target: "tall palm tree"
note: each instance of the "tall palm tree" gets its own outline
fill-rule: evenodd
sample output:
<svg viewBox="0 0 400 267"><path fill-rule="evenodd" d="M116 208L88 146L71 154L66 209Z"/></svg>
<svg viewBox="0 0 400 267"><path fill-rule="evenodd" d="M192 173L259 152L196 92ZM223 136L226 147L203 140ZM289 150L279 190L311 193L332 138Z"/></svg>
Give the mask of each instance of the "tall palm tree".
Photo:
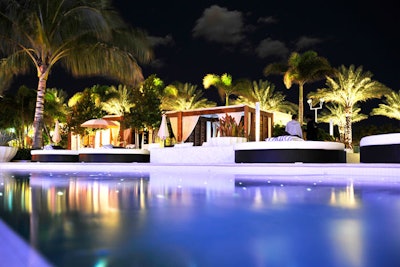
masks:
<svg viewBox="0 0 400 267"><path fill-rule="evenodd" d="M330 123L332 119L333 124L338 126L339 136L339 140L344 143L344 137L346 121L345 110L343 106L336 104L329 104L325 106L328 111L325 110L321 112L321 114L318 118L320 122ZM362 109L354 105L352 113L352 120L351 118L352 123L358 122L368 118L368 116L364 114L360 113Z"/></svg>
<svg viewBox="0 0 400 267"><path fill-rule="evenodd" d="M138 61L146 61L150 59L151 53L145 34L129 27L122 21L119 15L110 5L110 1L94 0L73 0L69 1L61 0L5 0L0 2L0 27L2 32L0 36L0 51L5 57L2 62L0 71L10 70L15 74L27 73L32 66L36 69L38 80L36 108L34 118L34 134L33 147L37 148L42 146L42 132L44 104L44 98L47 80L54 66L58 63L75 76L99 75L116 79L128 84L133 84L143 79Z"/></svg>
<svg viewBox="0 0 400 267"><path fill-rule="evenodd" d="M275 111L287 113L294 113L297 109L297 105L289 101L285 100L286 96L281 92L275 91L275 85L266 80L260 80L251 82L247 84L250 86L244 88L241 94L235 102L239 104L246 104L250 106L254 107L256 102L260 102L260 109L265 111L269 111L271 112Z"/></svg>
<svg viewBox="0 0 400 267"><path fill-rule="evenodd" d="M193 85L189 83L178 83L180 82L174 84L168 85L165 91L175 91L175 94L169 94L162 98L161 109L164 110L188 110L209 107L215 107L217 103L208 100L203 97L203 92L199 89L197 89L197 85Z"/></svg>
<svg viewBox="0 0 400 267"><path fill-rule="evenodd" d="M393 91L385 95L385 100L383 100L384 104L379 104L379 107L372 110L371 115L379 115L384 116L395 119L400 120L400 89L397 93Z"/></svg>
<svg viewBox="0 0 400 267"><path fill-rule="evenodd" d="M304 84L314 82L324 79L326 75L332 74L333 70L326 58L320 57L315 51L308 51L301 54L294 52L291 54L286 64L278 63L273 63L266 66L263 73L267 76L271 74L283 74L283 80L287 89L291 88L293 83L298 84L299 88L298 116L300 124L303 125L304 109Z"/></svg>
<svg viewBox="0 0 400 267"><path fill-rule="evenodd" d="M364 72L362 66L355 68L354 64L348 68L342 65L337 72L335 78L327 77L326 88L319 89L315 92L308 93L308 97L312 99L318 99L323 98L327 102L337 103L338 105L343 106L346 120L344 132L344 142L347 148L352 149L352 123L354 106L360 102L375 98L379 98L383 95L389 93L391 90L381 83L372 80L372 73L367 71Z"/></svg>
<svg viewBox="0 0 400 267"><path fill-rule="evenodd" d="M241 88L243 88L242 81L233 82L232 77L232 76L226 73L225 73L220 76L215 74L207 74L203 79L203 85L206 90L212 86L215 86L218 90L218 92L222 102L227 106L229 105L229 99L231 95L235 94L240 92Z"/></svg>

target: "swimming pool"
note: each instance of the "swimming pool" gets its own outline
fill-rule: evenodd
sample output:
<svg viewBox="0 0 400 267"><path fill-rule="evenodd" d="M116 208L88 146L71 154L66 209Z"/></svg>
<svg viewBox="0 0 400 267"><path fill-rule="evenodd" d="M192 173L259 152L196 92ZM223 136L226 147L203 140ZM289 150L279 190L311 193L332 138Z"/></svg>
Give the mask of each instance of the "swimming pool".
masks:
<svg viewBox="0 0 400 267"><path fill-rule="evenodd" d="M400 266L400 185L397 177L360 177L356 175L326 175L302 174L292 175L264 174L224 173L205 171L182 174L176 171L163 172L158 170L127 173L109 172L41 171L21 172L8 171L0 173L0 218L35 248L54 266L280 266L296 267L301 266L339 266L343 267Z"/></svg>

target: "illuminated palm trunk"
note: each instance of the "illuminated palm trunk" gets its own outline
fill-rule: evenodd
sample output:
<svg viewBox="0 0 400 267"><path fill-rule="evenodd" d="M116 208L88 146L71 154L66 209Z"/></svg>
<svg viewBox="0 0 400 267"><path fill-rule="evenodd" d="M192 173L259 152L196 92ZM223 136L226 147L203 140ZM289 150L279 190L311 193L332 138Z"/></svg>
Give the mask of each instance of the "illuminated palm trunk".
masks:
<svg viewBox="0 0 400 267"><path fill-rule="evenodd" d="M298 116L299 122L302 127L303 124L304 113L304 109L303 92L303 83L299 83L299 109Z"/></svg>
<svg viewBox="0 0 400 267"><path fill-rule="evenodd" d="M344 143L346 148L351 149L353 148L352 143L352 109L351 107L347 107L345 111L346 120L344 132Z"/></svg>
<svg viewBox="0 0 400 267"><path fill-rule="evenodd" d="M46 73L48 66L42 65L39 68L39 79L37 93L36 106L35 110L33 126L34 126L34 135L32 148L37 149L37 148L41 148L43 145L43 137L42 132L43 124L44 102L44 98L46 89L47 77Z"/></svg>

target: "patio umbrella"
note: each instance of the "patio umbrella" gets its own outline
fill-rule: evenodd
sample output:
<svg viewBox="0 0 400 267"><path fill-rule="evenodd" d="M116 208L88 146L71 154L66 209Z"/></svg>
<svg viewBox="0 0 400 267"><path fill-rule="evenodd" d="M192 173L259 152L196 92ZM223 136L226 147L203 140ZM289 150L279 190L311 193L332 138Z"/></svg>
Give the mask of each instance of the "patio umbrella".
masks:
<svg viewBox="0 0 400 267"><path fill-rule="evenodd" d="M166 115L164 114L162 114L162 120L159 128L158 135L157 133L158 137L162 140L165 140L168 136L169 138L169 133L167 125Z"/></svg>
<svg viewBox="0 0 400 267"><path fill-rule="evenodd" d="M60 130L59 126L59 122L60 121L56 120L54 132L52 137L52 141L56 144L60 142L61 140Z"/></svg>
<svg viewBox="0 0 400 267"><path fill-rule="evenodd" d="M118 124L112 121L107 120L103 119L91 119L81 124L81 127L98 129L117 128L118 126Z"/></svg>
<svg viewBox="0 0 400 267"><path fill-rule="evenodd" d="M102 129L115 128L119 127L118 124L112 121L107 120L103 119L91 119L81 124L81 127L97 129ZM102 144L102 133L100 130L100 147Z"/></svg>

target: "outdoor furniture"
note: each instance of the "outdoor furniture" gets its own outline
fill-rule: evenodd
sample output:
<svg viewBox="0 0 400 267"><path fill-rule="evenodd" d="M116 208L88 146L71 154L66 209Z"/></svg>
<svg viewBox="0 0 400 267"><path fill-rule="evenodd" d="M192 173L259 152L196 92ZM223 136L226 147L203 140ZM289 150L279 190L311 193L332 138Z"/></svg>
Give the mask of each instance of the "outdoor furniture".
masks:
<svg viewBox="0 0 400 267"><path fill-rule="evenodd" d="M384 134L374 135L363 137L360 141L360 163L400 163L400 133L390 133L388 134Z"/></svg>
<svg viewBox="0 0 400 267"><path fill-rule="evenodd" d="M84 148L79 150L79 161L82 162L125 162L123 163L132 162L150 162L150 151L146 149L136 149L114 148L101 148L97 149L91 148Z"/></svg>
<svg viewBox="0 0 400 267"><path fill-rule="evenodd" d="M77 150L54 149L45 149L43 150L31 150L31 161L34 162L78 162L79 160L79 155Z"/></svg>
<svg viewBox="0 0 400 267"><path fill-rule="evenodd" d="M337 142L315 141L264 141L260 142L253 142L239 143L235 145L235 162L238 163L317 163L346 163L346 154L344 144Z"/></svg>

